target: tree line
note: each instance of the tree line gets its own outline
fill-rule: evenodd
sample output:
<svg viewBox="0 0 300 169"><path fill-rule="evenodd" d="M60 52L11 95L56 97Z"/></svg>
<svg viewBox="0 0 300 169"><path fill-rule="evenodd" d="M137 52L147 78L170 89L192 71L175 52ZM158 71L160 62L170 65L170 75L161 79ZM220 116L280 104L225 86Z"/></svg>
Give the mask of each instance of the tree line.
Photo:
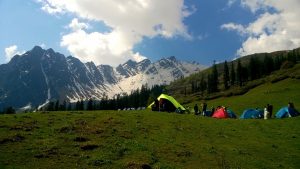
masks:
<svg viewBox="0 0 300 169"><path fill-rule="evenodd" d="M108 98L108 97L105 93L101 100L90 99L88 100L80 100L75 103L69 103L66 101L61 102L58 100L49 102L46 107L42 108L42 110L47 111L64 111L68 110L68 111L91 110L115 110L122 109L120 110L133 108L135 109L140 108L144 108L156 99L161 93L166 92L165 86L163 85L154 85L153 87L149 88L148 89L147 85L142 85L141 89L134 90L129 94L124 93L115 95L113 98Z"/></svg>
<svg viewBox="0 0 300 169"><path fill-rule="evenodd" d="M264 57L259 56L256 54L250 57L249 61L245 63L244 59L238 59L229 63L226 61L217 65L214 60L210 73L199 73L199 76L197 78L190 81L191 93L209 93L207 94L218 92L221 90L227 90L232 87L237 86L244 86L248 81L252 81L269 75L273 72L282 68L287 68L291 67L295 64L300 60L300 50L291 50L286 55L282 55L273 56L270 54L264 54ZM185 87L184 91L185 95L187 90Z"/></svg>

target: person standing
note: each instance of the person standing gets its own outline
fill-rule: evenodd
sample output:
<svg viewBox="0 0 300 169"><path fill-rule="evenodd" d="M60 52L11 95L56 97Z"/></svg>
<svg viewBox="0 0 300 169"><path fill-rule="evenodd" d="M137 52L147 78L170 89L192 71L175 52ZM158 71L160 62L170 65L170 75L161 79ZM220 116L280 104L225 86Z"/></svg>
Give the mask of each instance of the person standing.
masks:
<svg viewBox="0 0 300 169"><path fill-rule="evenodd" d="M199 115L198 114L199 109L197 104L195 104L194 109L195 115Z"/></svg>
<svg viewBox="0 0 300 169"><path fill-rule="evenodd" d="M264 119L267 120L269 116L269 104L267 104L267 105L264 109Z"/></svg>
<svg viewBox="0 0 300 169"><path fill-rule="evenodd" d="M268 111L269 113L269 117L272 118L273 106L274 105L269 105Z"/></svg>
<svg viewBox="0 0 300 169"><path fill-rule="evenodd" d="M206 114L207 104L204 102L202 106L202 115L205 116Z"/></svg>

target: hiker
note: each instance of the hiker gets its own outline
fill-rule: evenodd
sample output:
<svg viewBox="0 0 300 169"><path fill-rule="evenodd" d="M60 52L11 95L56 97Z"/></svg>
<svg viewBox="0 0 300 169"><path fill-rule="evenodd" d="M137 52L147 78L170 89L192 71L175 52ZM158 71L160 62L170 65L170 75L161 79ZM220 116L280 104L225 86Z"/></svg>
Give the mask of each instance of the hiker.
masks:
<svg viewBox="0 0 300 169"><path fill-rule="evenodd" d="M294 104L291 102L289 102L288 105L288 107L294 109Z"/></svg>
<svg viewBox="0 0 300 169"><path fill-rule="evenodd" d="M198 115L198 110L199 112L198 106L199 105L195 104L194 109L195 115Z"/></svg>
<svg viewBox="0 0 300 169"><path fill-rule="evenodd" d="M215 111L215 109L213 105L211 108L212 115Z"/></svg>
<svg viewBox="0 0 300 169"><path fill-rule="evenodd" d="M204 102L202 105L202 115L205 116L207 114L205 114L207 106L208 105Z"/></svg>
<svg viewBox="0 0 300 169"><path fill-rule="evenodd" d="M267 105L264 109L264 119L267 120L269 116L270 113L269 110L270 105L268 103Z"/></svg>
<svg viewBox="0 0 300 169"><path fill-rule="evenodd" d="M273 106L274 105L268 105L267 109L268 109L270 119L271 117L272 119Z"/></svg>
<svg viewBox="0 0 300 169"><path fill-rule="evenodd" d="M159 101L159 110L160 112L164 111L163 106L164 101L165 100L161 99Z"/></svg>

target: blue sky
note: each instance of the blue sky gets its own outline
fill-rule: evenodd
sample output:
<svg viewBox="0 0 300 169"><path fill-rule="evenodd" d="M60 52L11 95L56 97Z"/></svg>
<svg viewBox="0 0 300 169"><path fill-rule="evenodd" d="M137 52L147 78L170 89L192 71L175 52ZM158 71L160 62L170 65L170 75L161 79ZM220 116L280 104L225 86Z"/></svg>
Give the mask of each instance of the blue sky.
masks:
<svg viewBox="0 0 300 169"><path fill-rule="evenodd" d="M292 49L300 46L299 15L300 2L296 0L266 0L262 1L256 0L196 0L167 0L163 1L155 0L108 1L108 0L89 1L75 0L62 2L58 0L0 0L0 63L7 63L14 54L20 54L31 49L34 45L39 45L46 49L51 48L66 55L71 55L80 59L84 62L93 61L97 64L107 64L116 65L131 59L139 61L145 58L155 61L163 57L174 56L181 60L196 61L205 65L210 65L214 60L219 61L230 60L239 56L259 52L269 52L277 50Z"/></svg>

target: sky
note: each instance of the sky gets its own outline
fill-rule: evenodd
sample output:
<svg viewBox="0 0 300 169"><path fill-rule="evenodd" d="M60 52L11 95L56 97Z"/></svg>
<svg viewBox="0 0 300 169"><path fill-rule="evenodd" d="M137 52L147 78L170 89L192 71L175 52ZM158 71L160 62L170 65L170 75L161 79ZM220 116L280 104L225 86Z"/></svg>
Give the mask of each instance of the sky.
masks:
<svg viewBox="0 0 300 169"><path fill-rule="evenodd" d="M0 64L8 63L14 55L23 53L38 45L45 49L51 48L67 56L71 55L78 58L83 62L92 61L98 65L105 64L116 66L129 60L141 61L146 58L155 61L163 57L175 56L181 60L198 62L204 65L211 65L215 61L220 62L255 53L294 49L300 46L300 0L294 0L161 0L52 0L0 0Z"/></svg>

